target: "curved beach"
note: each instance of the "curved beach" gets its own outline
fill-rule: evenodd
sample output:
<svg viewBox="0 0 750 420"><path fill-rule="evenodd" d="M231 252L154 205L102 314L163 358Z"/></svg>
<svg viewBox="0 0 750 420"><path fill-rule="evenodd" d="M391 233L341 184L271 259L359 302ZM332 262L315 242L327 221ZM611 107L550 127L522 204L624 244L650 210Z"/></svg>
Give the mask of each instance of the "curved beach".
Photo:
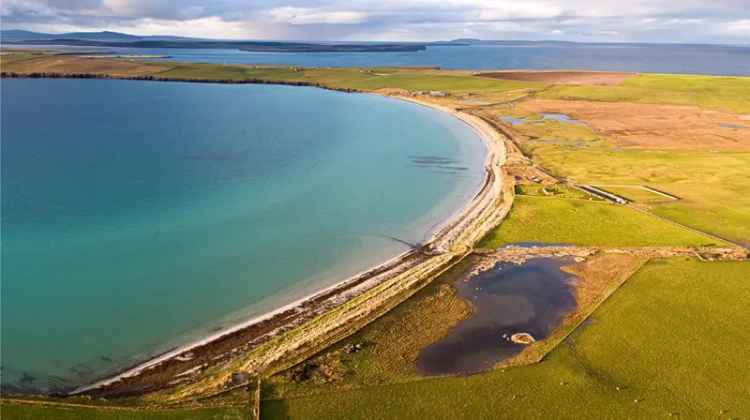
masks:
<svg viewBox="0 0 750 420"><path fill-rule="evenodd" d="M469 126L484 143L486 150L484 181L472 199L459 211L443 222L421 250L411 250L326 288L271 311L166 352L114 375L76 389L73 394L85 393L122 394L138 393L180 383L203 366L196 362L209 356L218 363L226 363L234 354L250 352L275 338L282 337L284 332L303 326L312 320L369 293L376 303L369 302L364 310L368 313L386 308L386 301L393 298L390 294L377 292L376 287L393 280L410 276L412 272L419 272L416 278L422 281L430 279L461 259L486 232L497 224L508 211L511 202L503 194L501 166L505 159L504 138L488 124L479 118L447 107L404 96L390 96L450 114ZM179 370L174 381L164 384L162 380L152 381L148 377ZM278 360L282 353L286 355L287 348L282 345L269 360ZM335 323L337 328L347 323L345 318ZM423 267L430 267L425 274Z"/></svg>

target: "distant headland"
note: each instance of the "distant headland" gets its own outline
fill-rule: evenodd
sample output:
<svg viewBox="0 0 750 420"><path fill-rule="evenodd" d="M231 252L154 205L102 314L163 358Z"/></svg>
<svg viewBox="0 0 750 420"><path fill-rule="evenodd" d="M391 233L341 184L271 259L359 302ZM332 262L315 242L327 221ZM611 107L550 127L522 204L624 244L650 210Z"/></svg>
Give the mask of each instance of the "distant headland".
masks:
<svg viewBox="0 0 750 420"><path fill-rule="evenodd" d="M426 44L404 43L313 43L286 41L249 41L215 40L169 36L138 36L109 31L97 32L83 32L56 34L41 33L21 30L2 31L2 43L7 44L38 45L57 45L83 47L163 48L194 49L234 49L253 52L307 52L311 53L332 52L409 52L425 50Z"/></svg>

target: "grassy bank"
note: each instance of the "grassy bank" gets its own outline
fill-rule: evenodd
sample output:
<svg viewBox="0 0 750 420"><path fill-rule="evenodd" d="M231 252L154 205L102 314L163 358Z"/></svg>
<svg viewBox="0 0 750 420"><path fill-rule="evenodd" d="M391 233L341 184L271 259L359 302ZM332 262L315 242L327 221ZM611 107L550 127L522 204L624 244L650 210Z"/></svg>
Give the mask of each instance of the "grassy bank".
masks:
<svg viewBox="0 0 750 420"><path fill-rule="evenodd" d="M571 100L588 100L608 102L625 102L651 104L689 105L737 113L750 113L750 78L689 75L645 74L626 79L620 86L564 85L556 86L542 93L540 98Z"/></svg>
<svg viewBox="0 0 750 420"><path fill-rule="evenodd" d="M722 263L701 263L691 260L680 259L649 263L597 310L587 326L555 350L540 364L494 371L468 377L443 378L333 392L306 397L266 401L263 407L264 418L345 419L421 419L427 417L436 419L475 418L574 419L745 418L750 411L747 385L750 381L750 372L745 367L746 343L750 341L750 330L743 327L750 321L750 313L741 309L750 299L747 281L750 276L750 264L744 262Z"/></svg>
<svg viewBox="0 0 750 420"><path fill-rule="evenodd" d="M504 244L522 242L540 242L570 244L592 246L700 246L715 243L715 241L623 206L614 205L605 202L553 197L519 195L507 220L483 240L480 246L486 248L495 248Z"/></svg>
<svg viewBox="0 0 750 420"><path fill-rule="evenodd" d="M26 404L22 403L3 403L0 407L0 414L3 419L22 420L249 420L249 408L240 407L220 408L209 408L169 410L121 409L110 409L87 407L57 406Z"/></svg>

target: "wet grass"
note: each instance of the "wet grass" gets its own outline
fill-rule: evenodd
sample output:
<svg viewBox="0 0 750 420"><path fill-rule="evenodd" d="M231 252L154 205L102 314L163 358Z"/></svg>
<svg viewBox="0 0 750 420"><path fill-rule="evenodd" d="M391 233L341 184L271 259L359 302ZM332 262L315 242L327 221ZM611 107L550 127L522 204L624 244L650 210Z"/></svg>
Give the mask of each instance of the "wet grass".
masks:
<svg viewBox="0 0 750 420"><path fill-rule="evenodd" d="M530 120L534 122L524 122L513 126L514 129L522 133L530 139L524 143L524 147L527 152L533 152L535 145L553 144L564 145L571 147L591 146L602 143L603 139L588 126L580 124L573 124L550 120Z"/></svg>
<svg viewBox="0 0 750 420"><path fill-rule="evenodd" d="M688 75L644 74L626 79L621 85L614 86L558 85L551 88L540 94L540 98L571 100L588 100L610 102L624 102L658 104L689 105L737 113L750 113L750 77L727 77Z"/></svg>
<svg viewBox="0 0 750 420"><path fill-rule="evenodd" d="M595 312L592 319L539 364L505 369L467 377L442 378L334 392L290 399L264 401L263 418L345 419L454 419L458 418L589 419L727 418L747 419L750 412L750 370L746 369L747 349L750 344L750 330L744 327L750 320L750 312L743 309L750 298L747 282L750 277L750 262L703 263L685 259L652 262L644 267Z"/></svg>
<svg viewBox="0 0 750 420"><path fill-rule="evenodd" d="M698 246L715 244L715 241L623 206L601 202L585 200L534 196L517 196L509 217L480 243L480 247L495 248L508 243L525 242L538 242L561 243L590 246Z"/></svg>

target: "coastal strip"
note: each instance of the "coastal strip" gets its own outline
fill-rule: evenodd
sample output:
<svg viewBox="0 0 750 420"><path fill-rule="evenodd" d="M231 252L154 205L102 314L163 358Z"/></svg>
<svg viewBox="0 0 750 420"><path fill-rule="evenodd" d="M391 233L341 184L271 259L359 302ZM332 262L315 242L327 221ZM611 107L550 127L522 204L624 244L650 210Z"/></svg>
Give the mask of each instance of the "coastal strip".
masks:
<svg viewBox="0 0 750 420"><path fill-rule="evenodd" d="M404 100L451 114L470 126L486 144L485 178L481 187L472 200L460 211L444 222L422 248L405 252L381 264L334 285L265 314L243 322L204 338L166 352L114 375L74 390L72 394L84 393L101 396L117 396L142 394L189 383L200 379L209 368L219 367L222 374L210 381L214 385L223 384L231 373L239 370L259 372L283 359L296 360L291 354L297 352L308 353L310 349L340 338L340 332L330 333L343 328L352 333L363 325L362 320L371 320L398 304L472 251L474 244L501 221L512 204L512 187L503 192L502 165L505 159L504 137L480 118L442 106L406 97L387 95L394 98ZM302 335L303 339L294 341L294 345L282 345L278 341L309 324L319 324L320 319L345 306L360 305L359 309L355 317L346 316L329 323L330 328ZM254 356L261 347L268 356L261 358ZM252 361L241 366L235 366L237 360ZM273 346L279 347L271 352L266 351ZM191 395L192 391L178 394Z"/></svg>

